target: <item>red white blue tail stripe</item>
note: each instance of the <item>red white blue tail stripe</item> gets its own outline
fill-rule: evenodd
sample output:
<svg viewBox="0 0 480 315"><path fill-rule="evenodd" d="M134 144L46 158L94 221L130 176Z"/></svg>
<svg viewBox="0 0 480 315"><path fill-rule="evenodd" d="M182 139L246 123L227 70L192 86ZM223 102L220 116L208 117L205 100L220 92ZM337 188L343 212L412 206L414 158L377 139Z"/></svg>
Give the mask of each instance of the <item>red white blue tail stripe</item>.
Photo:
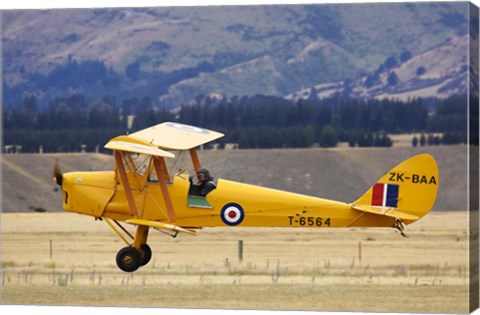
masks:
<svg viewBox="0 0 480 315"><path fill-rule="evenodd" d="M391 207L397 207L398 205L399 185L391 184L378 183L373 186L372 199L372 206Z"/></svg>

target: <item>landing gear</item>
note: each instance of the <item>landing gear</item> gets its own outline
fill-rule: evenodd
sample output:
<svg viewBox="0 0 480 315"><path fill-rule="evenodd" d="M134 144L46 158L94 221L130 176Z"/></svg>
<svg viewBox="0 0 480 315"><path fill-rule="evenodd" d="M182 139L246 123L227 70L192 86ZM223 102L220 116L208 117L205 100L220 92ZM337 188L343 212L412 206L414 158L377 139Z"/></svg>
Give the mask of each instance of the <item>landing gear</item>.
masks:
<svg viewBox="0 0 480 315"><path fill-rule="evenodd" d="M152 257L152 251L147 242L149 227L147 226L138 225L134 236L114 219L112 224L109 218L104 218L105 221L120 238L124 241L127 246L123 248L117 253L116 260L117 266L122 270L126 272L134 272L139 268L148 264ZM113 224L114 223L134 242L129 242Z"/></svg>
<svg viewBox="0 0 480 315"><path fill-rule="evenodd" d="M137 270L141 265L142 261L142 258L140 253L136 248L132 247L124 247L117 253L116 260L117 266L122 270L126 272L133 272Z"/></svg>
<svg viewBox="0 0 480 315"><path fill-rule="evenodd" d="M409 238L404 232L405 228L401 219L396 219L394 223L393 227L397 229L403 237L408 238Z"/></svg>
<svg viewBox="0 0 480 315"><path fill-rule="evenodd" d="M130 246L122 248L117 254L116 259L117 266L122 270L126 272L132 272L136 271L140 267L145 266L150 260L152 256L152 252L150 247L146 244L141 244L141 248L143 252L143 254L138 250L134 247Z"/></svg>
<svg viewBox="0 0 480 315"><path fill-rule="evenodd" d="M147 244L141 244L141 248L143 252L143 255L141 255L141 266L145 266L150 260L152 256L152 252L150 246Z"/></svg>

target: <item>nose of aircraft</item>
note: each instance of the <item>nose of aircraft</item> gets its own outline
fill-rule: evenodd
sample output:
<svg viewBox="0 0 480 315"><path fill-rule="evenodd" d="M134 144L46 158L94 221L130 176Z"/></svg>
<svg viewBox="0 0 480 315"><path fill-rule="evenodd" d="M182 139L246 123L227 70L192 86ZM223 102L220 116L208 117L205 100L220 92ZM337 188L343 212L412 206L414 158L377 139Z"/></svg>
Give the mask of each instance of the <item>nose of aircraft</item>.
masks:
<svg viewBox="0 0 480 315"><path fill-rule="evenodd" d="M54 166L53 177L54 182L60 186L62 186L63 180L63 174L61 170L60 166L58 162L58 160L57 159Z"/></svg>
<svg viewBox="0 0 480 315"><path fill-rule="evenodd" d="M57 160L55 163L53 171L53 181L58 185L61 187L63 198L63 206L66 211L68 206L70 204L69 195L69 194L71 190L71 186L73 179L73 174L71 173L62 173L61 169Z"/></svg>
<svg viewBox="0 0 480 315"><path fill-rule="evenodd" d="M69 204L69 193L71 189L72 178L73 174L69 173L63 174L59 165L58 160L55 163L53 173L53 180L56 184L60 186L63 192L63 196L64 208Z"/></svg>

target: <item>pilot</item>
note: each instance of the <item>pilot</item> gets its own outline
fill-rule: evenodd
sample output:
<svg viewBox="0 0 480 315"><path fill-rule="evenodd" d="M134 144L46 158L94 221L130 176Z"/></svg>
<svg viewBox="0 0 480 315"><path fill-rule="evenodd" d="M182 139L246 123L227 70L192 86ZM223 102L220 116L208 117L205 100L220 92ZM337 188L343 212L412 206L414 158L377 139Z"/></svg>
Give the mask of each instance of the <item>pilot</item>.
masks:
<svg viewBox="0 0 480 315"><path fill-rule="evenodd" d="M193 184L192 181L192 177L190 177L190 181L192 184L191 194L199 196L205 196L210 192L215 189L216 189L216 186L208 170L204 168L200 168L197 172L197 174L198 184Z"/></svg>

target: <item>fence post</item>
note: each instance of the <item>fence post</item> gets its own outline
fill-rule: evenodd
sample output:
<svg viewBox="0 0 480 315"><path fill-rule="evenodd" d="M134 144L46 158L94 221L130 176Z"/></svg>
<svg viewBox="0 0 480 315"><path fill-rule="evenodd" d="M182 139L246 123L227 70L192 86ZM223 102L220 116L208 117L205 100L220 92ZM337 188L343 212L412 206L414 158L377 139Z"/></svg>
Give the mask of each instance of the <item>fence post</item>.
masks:
<svg viewBox="0 0 480 315"><path fill-rule="evenodd" d="M243 240L239 240L238 243L238 256L239 262L242 262L243 260Z"/></svg>
<svg viewBox="0 0 480 315"><path fill-rule="evenodd" d="M359 261L361 264L362 258L362 245L361 240L358 244L358 255Z"/></svg>

